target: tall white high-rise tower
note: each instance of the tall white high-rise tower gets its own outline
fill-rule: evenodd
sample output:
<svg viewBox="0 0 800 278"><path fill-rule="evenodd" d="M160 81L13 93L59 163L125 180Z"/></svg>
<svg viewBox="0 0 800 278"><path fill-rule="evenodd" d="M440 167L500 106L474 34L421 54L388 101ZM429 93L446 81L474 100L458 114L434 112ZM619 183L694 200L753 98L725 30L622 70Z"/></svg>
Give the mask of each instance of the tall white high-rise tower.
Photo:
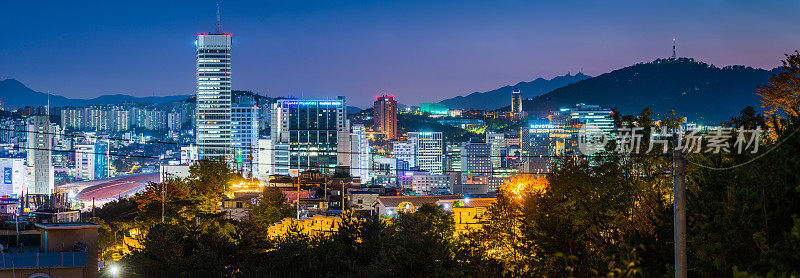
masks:
<svg viewBox="0 0 800 278"><path fill-rule="evenodd" d="M197 47L196 58L197 97L196 102L196 141L198 148L198 159L222 159L231 162L231 47L231 35L219 31L219 14L218 12L217 23L217 32L213 34L198 34L196 42Z"/></svg>
<svg viewBox="0 0 800 278"><path fill-rule="evenodd" d="M51 125L49 119L49 115L38 115L29 118L28 125L28 158L27 162L30 167L30 191L27 193L38 194L51 194L54 188L54 170L51 163L52 135L50 131Z"/></svg>

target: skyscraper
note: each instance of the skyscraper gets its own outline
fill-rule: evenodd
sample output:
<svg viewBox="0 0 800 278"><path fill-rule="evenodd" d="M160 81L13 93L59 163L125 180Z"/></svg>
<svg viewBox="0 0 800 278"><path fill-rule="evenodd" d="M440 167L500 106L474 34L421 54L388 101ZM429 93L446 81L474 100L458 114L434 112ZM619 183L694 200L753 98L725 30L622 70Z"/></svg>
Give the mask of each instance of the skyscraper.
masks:
<svg viewBox="0 0 800 278"><path fill-rule="evenodd" d="M462 163L461 158L462 146L458 143L451 143L447 142L445 148L445 159L446 171L455 172L460 172L462 168L461 167Z"/></svg>
<svg viewBox="0 0 800 278"><path fill-rule="evenodd" d="M51 164L51 151L52 143L51 126L49 116L43 115L29 117L28 128L28 165L31 166L30 171L30 181L31 189L30 193L35 194L50 194L54 188L54 170Z"/></svg>
<svg viewBox="0 0 800 278"><path fill-rule="evenodd" d="M80 144L75 146L75 176L78 178L88 180L94 180L96 171L96 164L95 153L96 153L94 144Z"/></svg>
<svg viewBox="0 0 800 278"><path fill-rule="evenodd" d="M196 42L197 47L196 60L197 91L196 108L196 141L198 148L198 158L203 159L223 159L227 161L231 158L231 136L230 132L231 112L231 34L221 33L217 30L216 34L198 34Z"/></svg>
<svg viewBox="0 0 800 278"><path fill-rule="evenodd" d="M607 132L611 132L613 125L612 110L608 108L602 108L598 105L589 105L581 103L576 105L575 108L567 110L571 119L577 121L581 124L587 124L592 125L598 129Z"/></svg>
<svg viewBox="0 0 800 278"><path fill-rule="evenodd" d="M259 110L255 102L251 101L246 101L233 104L231 110L231 128L232 152L236 165L235 169L239 169L247 173L251 173L251 163L257 161L256 156L258 155L257 144L259 129L258 121L259 117ZM253 165L252 171L256 172L255 165Z"/></svg>
<svg viewBox="0 0 800 278"><path fill-rule="evenodd" d="M95 143L94 152L94 157L95 163L94 168L94 179L100 179L109 177L109 161L110 163L109 149L110 145L108 141L99 141Z"/></svg>
<svg viewBox="0 0 800 278"><path fill-rule="evenodd" d="M521 119L525 117L525 113L522 109L522 98L521 94L520 89L516 88L512 90L511 99L511 116L515 119Z"/></svg>
<svg viewBox="0 0 800 278"><path fill-rule="evenodd" d="M491 149L489 144L476 140L472 140L478 138L472 138L461 146L461 170L464 175L477 176L484 177L491 176L492 170L492 163L490 159Z"/></svg>
<svg viewBox="0 0 800 278"><path fill-rule="evenodd" d="M505 140L505 134L502 132L487 132L486 139L486 143L490 146L491 154L491 164L493 168L502 168L503 157L502 155L506 147Z"/></svg>
<svg viewBox="0 0 800 278"><path fill-rule="evenodd" d="M339 163L341 155L347 157L349 146L340 146L340 142L348 142L350 133L346 117L346 109L344 97L339 97L334 100L317 100L283 99L274 104L272 111L271 138L276 149L273 153L276 174L282 174L287 169L290 174L309 169L316 169L325 173L332 173L336 165L345 165L349 160L344 164ZM288 152L277 150L280 144L288 144Z"/></svg>
<svg viewBox="0 0 800 278"><path fill-rule="evenodd" d="M392 96L383 95L374 102L374 111L375 131L386 134L386 140L392 140L397 139L397 103Z"/></svg>
<svg viewBox="0 0 800 278"><path fill-rule="evenodd" d="M440 132L408 132L408 139L413 146L415 151L415 164L420 170L439 175L443 173L443 153L444 149L443 142L443 134Z"/></svg>
<svg viewBox="0 0 800 278"><path fill-rule="evenodd" d="M371 174L372 162L369 145L369 141L366 134L366 130L364 126L360 124L352 125L352 131L350 135L350 175L354 177L360 177L363 184L369 182Z"/></svg>

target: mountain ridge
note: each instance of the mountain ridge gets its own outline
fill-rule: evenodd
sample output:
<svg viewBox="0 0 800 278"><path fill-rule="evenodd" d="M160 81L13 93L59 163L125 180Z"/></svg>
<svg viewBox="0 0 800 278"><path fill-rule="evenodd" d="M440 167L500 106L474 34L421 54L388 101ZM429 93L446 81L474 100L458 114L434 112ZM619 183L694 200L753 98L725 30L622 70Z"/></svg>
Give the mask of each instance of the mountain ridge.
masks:
<svg viewBox="0 0 800 278"><path fill-rule="evenodd" d="M558 88L587 79L591 77L580 72L574 75L568 73L565 75L554 77L550 79L538 78L528 82L519 82L513 85L508 85L492 90L484 92L474 92L464 96L459 96L443 100L439 102L451 109L461 109L468 110L472 109L487 110L492 110L500 108L505 105L496 100L501 99L508 100L509 104L511 91L515 88L519 88L523 99L529 98L544 94Z"/></svg>
<svg viewBox="0 0 800 278"><path fill-rule="evenodd" d="M74 99L58 95L50 94L49 97L50 105L53 107L97 105L118 104L128 102L153 103L166 103L185 100L189 95L154 96L144 97L138 97L122 94L108 94L89 99ZM16 79L0 80L0 100L4 109L12 109L21 108L27 106L43 106L47 105L48 99L48 94L31 89Z"/></svg>

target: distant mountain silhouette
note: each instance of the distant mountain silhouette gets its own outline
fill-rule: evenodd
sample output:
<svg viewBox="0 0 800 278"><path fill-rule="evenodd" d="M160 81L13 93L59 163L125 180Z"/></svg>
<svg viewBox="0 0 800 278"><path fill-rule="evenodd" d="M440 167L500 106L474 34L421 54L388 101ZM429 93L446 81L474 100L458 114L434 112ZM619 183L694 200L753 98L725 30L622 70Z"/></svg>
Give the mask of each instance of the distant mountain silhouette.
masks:
<svg viewBox="0 0 800 278"><path fill-rule="evenodd" d="M137 97L120 94L105 95L90 99L73 99L57 95L50 94L50 99L51 107L94 105L117 104L127 102L150 103L165 103L177 101L181 101L189 97L189 95L178 95L159 97ZM13 109L28 106L46 106L48 97L46 93L34 91L15 79L5 79L0 82L0 100L4 109Z"/></svg>
<svg viewBox="0 0 800 278"><path fill-rule="evenodd" d="M468 109L493 110L510 105L511 97L511 93L514 88L519 88L524 99L530 98L544 94L558 88L586 79L591 77L581 73L574 75L569 74L555 77L549 80L541 78L528 82L521 82L511 86L505 86L494 90L481 93L477 91L466 96L460 96L444 100L439 102L451 109Z"/></svg>
<svg viewBox="0 0 800 278"><path fill-rule="evenodd" d="M659 119L673 109L681 116L685 116L691 121L709 124L716 124L733 116L747 106L759 107L760 99L755 93L756 87L767 84L769 77L779 69L767 70L741 66L729 66L720 68L690 58L662 59L647 63L642 63L620 69L559 88L545 94L523 102L523 108L530 116L544 116L552 111L573 106L578 103L595 104L616 109L625 114L637 114L646 107L651 107ZM507 105L501 110L509 110Z"/></svg>

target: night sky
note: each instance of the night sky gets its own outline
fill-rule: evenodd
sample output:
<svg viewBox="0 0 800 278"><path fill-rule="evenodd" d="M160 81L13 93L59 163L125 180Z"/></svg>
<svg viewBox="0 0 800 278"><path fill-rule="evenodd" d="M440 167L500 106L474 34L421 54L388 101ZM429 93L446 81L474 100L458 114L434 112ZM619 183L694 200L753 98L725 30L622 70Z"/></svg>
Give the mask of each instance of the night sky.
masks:
<svg viewBox="0 0 800 278"><path fill-rule="evenodd" d="M350 105L368 107L379 93L394 94L401 103L412 104L433 101L542 77L549 78L581 70L593 76L629 65L671 55L672 36L678 36L678 56L692 57L720 66L736 64L765 68L777 67L784 53L800 48L799 18L800 1L548 1L544 3L529 1L272 1L265 3L222 1L222 31L233 34L233 87L275 96L324 97L346 95ZM87 98L115 92L139 96L189 94L194 92L194 40L197 33L214 31L216 1L113 1L83 2L61 1L4 1L0 6L0 79L16 78L33 89L76 98Z"/></svg>

